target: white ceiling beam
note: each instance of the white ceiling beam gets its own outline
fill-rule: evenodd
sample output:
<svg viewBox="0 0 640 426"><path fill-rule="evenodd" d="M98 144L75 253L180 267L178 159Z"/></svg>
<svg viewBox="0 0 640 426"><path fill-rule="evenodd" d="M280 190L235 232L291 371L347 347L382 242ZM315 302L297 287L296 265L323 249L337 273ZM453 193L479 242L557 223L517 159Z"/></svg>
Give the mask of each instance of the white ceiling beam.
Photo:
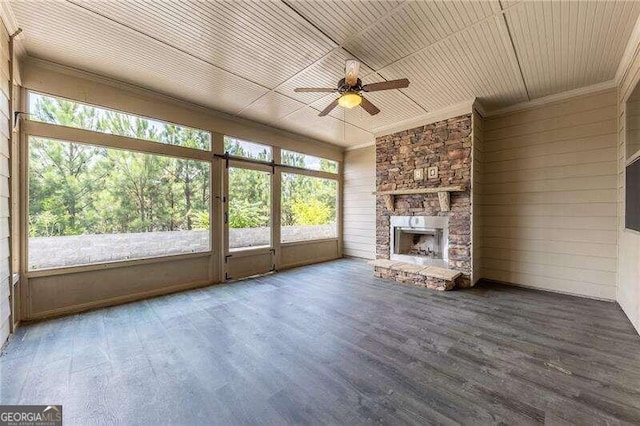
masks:
<svg viewBox="0 0 640 426"><path fill-rule="evenodd" d="M524 88L526 94L527 100L531 100L531 99L522 68L522 64L519 58L518 52L515 45L507 17L501 0L497 0L501 10L502 19L501 20L503 25L504 25L511 48L514 55L517 66Z"/></svg>

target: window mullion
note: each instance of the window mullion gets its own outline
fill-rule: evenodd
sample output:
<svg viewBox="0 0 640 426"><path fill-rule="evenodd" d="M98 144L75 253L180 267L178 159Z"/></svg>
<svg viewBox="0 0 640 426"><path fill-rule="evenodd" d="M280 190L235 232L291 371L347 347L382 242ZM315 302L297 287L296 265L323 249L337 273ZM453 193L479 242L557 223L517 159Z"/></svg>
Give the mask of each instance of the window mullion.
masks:
<svg viewBox="0 0 640 426"><path fill-rule="evenodd" d="M150 141L103 133L29 120L24 121L25 134L42 138L53 139L103 147L121 149L133 151L187 159L193 159L210 161L211 155L209 152L175 145L168 145Z"/></svg>

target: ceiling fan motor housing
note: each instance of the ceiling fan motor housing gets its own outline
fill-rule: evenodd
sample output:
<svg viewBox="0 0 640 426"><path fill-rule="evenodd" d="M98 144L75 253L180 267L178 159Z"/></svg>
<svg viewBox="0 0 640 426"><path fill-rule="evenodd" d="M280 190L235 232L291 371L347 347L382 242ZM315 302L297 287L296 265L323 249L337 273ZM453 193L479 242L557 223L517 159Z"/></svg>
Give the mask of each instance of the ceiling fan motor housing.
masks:
<svg viewBox="0 0 640 426"><path fill-rule="evenodd" d="M338 83L338 91L341 95L342 94L349 92L360 92L363 90L362 86L362 82L360 78L358 78L356 84L352 86L347 83L346 82L345 78L342 78Z"/></svg>

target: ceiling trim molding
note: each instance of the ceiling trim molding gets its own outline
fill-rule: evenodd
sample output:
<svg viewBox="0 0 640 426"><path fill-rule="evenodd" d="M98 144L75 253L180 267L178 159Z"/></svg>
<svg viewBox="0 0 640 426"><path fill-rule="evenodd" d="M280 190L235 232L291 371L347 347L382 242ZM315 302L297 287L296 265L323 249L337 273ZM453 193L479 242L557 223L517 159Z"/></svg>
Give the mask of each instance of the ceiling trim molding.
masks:
<svg viewBox="0 0 640 426"><path fill-rule="evenodd" d="M0 16L9 34L12 34L19 29L18 23L11 7L8 1L2 1L0 4Z"/></svg>
<svg viewBox="0 0 640 426"><path fill-rule="evenodd" d="M616 72L615 77L615 81L619 84L621 83L627 74L640 46L640 16L639 16L630 35Z"/></svg>
<svg viewBox="0 0 640 426"><path fill-rule="evenodd" d="M501 0L497 0L502 13L502 21L505 27L507 34L516 62L517 66L526 95L528 102L531 98L523 71L521 62L513 38L510 26Z"/></svg>
<svg viewBox="0 0 640 426"><path fill-rule="evenodd" d="M375 140L370 142L348 147L345 148L345 152L347 151L351 151L360 149L368 147L373 146L376 144Z"/></svg>
<svg viewBox="0 0 640 426"><path fill-rule="evenodd" d="M487 111L485 107L482 103L478 98L476 98L473 104L473 108L479 113L482 118L483 116L483 118L487 116Z"/></svg>
<svg viewBox="0 0 640 426"><path fill-rule="evenodd" d="M13 34L19 29L19 25L11 7L10 2L6 1L0 1L0 17L9 35ZM15 49L16 53L19 58L26 56L26 49L24 45L24 33L23 33L16 36L15 41Z"/></svg>
<svg viewBox="0 0 640 426"><path fill-rule="evenodd" d="M422 126L464 114L468 114L472 112L472 109L475 99L471 99L434 111L389 125L379 127L372 129L372 132L376 138L398 132Z"/></svg>
<svg viewBox="0 0 640 426"><path fill-rule="evenodd" d="M612 89L617 87L617 83L615 79L607 81L554 94L532 100L493 110L485 111L484 117L489 117L497 115L505 114L536 107L550 103L556 102L572 98Z"/></svg>

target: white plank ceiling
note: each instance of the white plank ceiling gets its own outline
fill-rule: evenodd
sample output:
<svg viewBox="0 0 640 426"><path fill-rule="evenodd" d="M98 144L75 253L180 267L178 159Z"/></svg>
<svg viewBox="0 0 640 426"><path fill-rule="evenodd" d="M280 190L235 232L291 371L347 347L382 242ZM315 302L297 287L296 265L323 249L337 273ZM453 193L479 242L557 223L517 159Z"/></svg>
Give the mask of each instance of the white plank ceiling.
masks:
<svg viewBox="0 0 640 426"><path fill-rule="evenodd" d="M141 86L211 108L343 146L354 146L371 142L377 129L420 117L428 113L478 97L490 110L613 79L628 39L640 12L640 1L515 1L511 0L457 1L290 0L250 1L31 1L11 0L11 5L24 34L27 54ZM334 94L293 93L295 86L333 87L344 74L344 60L354 58L362 61L361 76L365 83L408 77L412 83L408 89L371 93L366 96L382 110L373 118L359 108L348 110L337 108L326 118L316 114L335 98Z"/></svg>

